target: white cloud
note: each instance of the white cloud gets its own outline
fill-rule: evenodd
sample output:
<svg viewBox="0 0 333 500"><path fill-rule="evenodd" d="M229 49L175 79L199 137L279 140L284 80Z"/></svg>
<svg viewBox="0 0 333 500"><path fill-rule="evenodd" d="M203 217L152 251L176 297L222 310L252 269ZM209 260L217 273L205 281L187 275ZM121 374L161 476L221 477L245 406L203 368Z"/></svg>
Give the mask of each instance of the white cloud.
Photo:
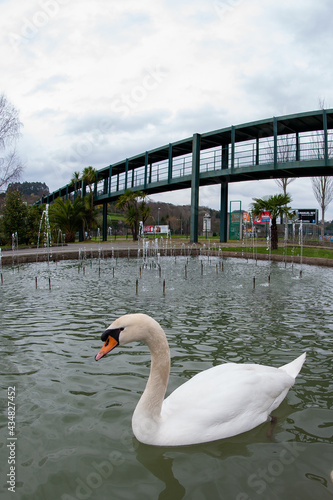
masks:
<svg viewBox="0 0 333 500"><path fill-rule="evenodd" d="M318 98L324 98L328 107L333 105L331 78L333 33L331 27L331 4L330 0L203 0L125 0L121 2L114 0L41 0L34 2L20 2L20 8L14 0L0 2L0 24L1 89L19 110L24 127L20 149L26 164L25 179L46 181L52 191L68 182L74 171L89 165L99 168L148 149L191 136L194 132L204 132L248 121L318 108ZM252 201L252 183L229 185L229 195ZM296 185L302 186L303 191L301 198L316 206L309 180L300 179L291 184L299 197ZM219 205L219 193L217 187L201 189L200 198ZM268 188L276 191L277 186L272 182L255 184L256 194L262 196ZM333 218L333 205L328 213ZM169 195L175 200L175 192Z"/></svg>

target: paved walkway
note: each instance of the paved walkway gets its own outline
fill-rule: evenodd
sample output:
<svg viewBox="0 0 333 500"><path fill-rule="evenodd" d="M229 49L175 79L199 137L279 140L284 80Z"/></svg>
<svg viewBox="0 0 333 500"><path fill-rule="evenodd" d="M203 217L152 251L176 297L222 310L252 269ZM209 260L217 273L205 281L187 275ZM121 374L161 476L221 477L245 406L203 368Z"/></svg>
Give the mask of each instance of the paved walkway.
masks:
<svg viewBox="0 0 333 500"><path fill-rule="evenodd" d="M100 254L104 257L119 256L125 256L136 257L140 248L141 254L143 250L143 241L135 242L130 239L118 239L114 241L103 242L87 241L61 246L52 246L49 250L43 247L39 248L26 248L14 250L6 250L1 252L1 260L3 265L12 265L14 260L15 263L22 263L51 260L76 259L85 253L87 257L97 258ZM159 242L159 249L162 245L166 246L171 254L171 248L179 254L185 248L189 247L198 250L203 247L205 243L199 243L193 246L188 240L176 240ZM152 245L154 240L150 240Z"/></svg>
<svg viewBox="0 0 333 500"><path fill-rule="evenodd" d="M114 241L103 242L87 241L61 246L53 246L49 253L45 247L39 249L33 248L19 249L14 251L8 250L1 252L1 261L2 265L16 265L31 262L53 260L53 261L77 259L84 255L89 258L96 258L100 256L104 258L117 257L137 257L139 250L143 256L143 241L139 242L134 242L130 239L118 239ZM159 241L159 250L162 255L197 255L201 252L204 256L208 250L209 240L202 240L195 244L190 243L189 239L176 239L166 241L164 238L163 242ZM284 261L289 262L300 263L300 257L295 257L279 255L258 254L255 257L260 260ZM302 257L302 264L319 265L329 267L333 267L333 259L326 259L307 257ZM230 251L223 251L223 257L246 258L253 259L253 252L247 253L234 252ZM230 250L231 243L222 244L215 240L211 241L212 246L219 247L228 246ZM154 240L150 240L150 249L154 244ZM211 251L210 255L219 253ZM239 246L239 242L235 242L235 246Z"/></svg>

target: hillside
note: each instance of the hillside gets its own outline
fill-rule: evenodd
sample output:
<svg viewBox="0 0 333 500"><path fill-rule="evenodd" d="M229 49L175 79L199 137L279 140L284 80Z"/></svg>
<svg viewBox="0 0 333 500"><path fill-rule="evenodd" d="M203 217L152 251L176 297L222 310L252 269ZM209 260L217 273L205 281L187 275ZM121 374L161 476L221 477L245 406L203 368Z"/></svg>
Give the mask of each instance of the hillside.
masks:
<svg viewBox="0 0 333 500"><path fill-rule="evenodd" d="M45 183L39 182L16 182L8 185L7 190L8 191L12 190L16 190L20 192L23 196L23 200L29 205L33 204L43 196L50 194L49 187Z"/></svg>
<svg viewBox="0 0 333 500"><path fill-rule="evenodd" d="M190 221L191 207L188 205L180 206L182 205L175 205L171 203L148 201L148 204L151 208L151 214L146 223L146 225L169 225L170 228L173 234L178 234L189 235L190 231ZM199 207L199 234L202 234L203 218L206 213L209 213L212 219L212 231L218 233L220 229L220 216L218 211L205 207ZM119 212L112 203L108 212Z"/></svg>

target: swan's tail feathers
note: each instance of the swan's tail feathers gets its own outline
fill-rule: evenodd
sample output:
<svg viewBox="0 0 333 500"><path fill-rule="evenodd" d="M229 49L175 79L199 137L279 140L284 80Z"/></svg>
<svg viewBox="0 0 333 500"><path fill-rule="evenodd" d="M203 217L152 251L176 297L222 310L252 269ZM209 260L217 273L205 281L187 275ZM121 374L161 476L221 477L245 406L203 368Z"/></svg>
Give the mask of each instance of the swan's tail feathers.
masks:
<svg viewBox="0 0 333 500"><path fill-rule="evenodd" d="M280 367L280 369L284 371L294 378L298 375L305 361L306 357L306 353L304 353L301 355L293 361L287 364Z"/></svg>

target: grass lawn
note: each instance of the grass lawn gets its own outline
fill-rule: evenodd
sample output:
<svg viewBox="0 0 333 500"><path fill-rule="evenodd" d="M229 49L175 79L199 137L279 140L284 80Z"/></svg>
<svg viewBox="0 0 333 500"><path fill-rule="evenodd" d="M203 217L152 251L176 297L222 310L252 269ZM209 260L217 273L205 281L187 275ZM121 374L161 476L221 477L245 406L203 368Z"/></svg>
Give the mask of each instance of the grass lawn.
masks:
<svg viewBox="0 0 333 500"><path fill-rule="evenodd" d="M306 257L322 258L327 259L333 259L333 247L332 249L316 247L308 247L304 246L303 249L302 255ZM300 255L301 250L300 247L287 246L287 247L280 246L277 250L271 251L271 255L292 255L296 256ZM227 247L223 246L222 249L223 251L246 252L250 253L253 252L253 248L248 246L240 247ZM254 250L259 254L268 254L267 248L263 246L259 246Z"/></svg>

